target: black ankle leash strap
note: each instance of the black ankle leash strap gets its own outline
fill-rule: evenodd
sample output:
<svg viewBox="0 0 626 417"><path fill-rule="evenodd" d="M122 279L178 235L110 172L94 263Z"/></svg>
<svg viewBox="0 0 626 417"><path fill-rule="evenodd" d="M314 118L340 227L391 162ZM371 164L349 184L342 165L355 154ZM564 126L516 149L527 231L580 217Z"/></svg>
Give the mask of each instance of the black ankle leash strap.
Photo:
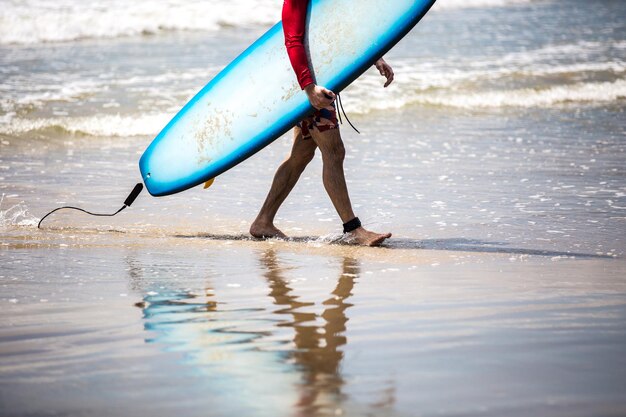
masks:
<svg viewBox="0 0 626 417"><path fill-rule="evenodd" d="M358 217L355 217L355 218L343 224L343 232L345 233L349 233L357 229L362 226L361 222Z"/></svg>

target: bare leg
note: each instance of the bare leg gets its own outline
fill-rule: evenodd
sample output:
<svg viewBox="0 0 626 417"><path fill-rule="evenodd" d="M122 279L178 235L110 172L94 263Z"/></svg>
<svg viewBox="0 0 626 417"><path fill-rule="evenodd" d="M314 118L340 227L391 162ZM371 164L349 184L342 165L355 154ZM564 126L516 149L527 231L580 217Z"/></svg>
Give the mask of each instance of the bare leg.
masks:
<svg viewBox="0 0 626 417"><path fill-rule="evenodd" d="M340 134L339 129L332 129L324 132L320 132L316 130L311 132L313 139L319 148L322 154L323 164L323 180L324 186L333 204L343 223L350 221L355 217L351 204L344 175L343 164L345 157L345 148ZM382 234L370 232L361 227L347 235L347 241L355 244L367 246L375 246L379 245L386 239L392 236L390 233Z"/></svg>
<svg viewBox="0 0 626 417"><path fill-rule="evenodd" d="M259 238L266 238L275 237L286 238L285 234L273 225L275 216L279 208L294 187L305 168L314 156L316 145L314 141L310 139L303 139L300 129L297 126L294 130L294 143L290 154L286 160L282 163L275 174L269 193L257 217L250 227L250 232L252 236Z"/></svg>

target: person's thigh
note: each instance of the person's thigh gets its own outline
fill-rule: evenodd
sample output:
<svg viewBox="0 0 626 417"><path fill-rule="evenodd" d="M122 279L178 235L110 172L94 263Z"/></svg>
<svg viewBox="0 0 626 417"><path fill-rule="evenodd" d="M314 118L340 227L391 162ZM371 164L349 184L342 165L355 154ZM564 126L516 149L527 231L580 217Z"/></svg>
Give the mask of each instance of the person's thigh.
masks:
<svg viewBox="0 0 626 417"><path fill-rule="evenodd" d="M291 153L291 157L300 156L307 156L311 157L314 155L317 145L315 141L310 137L305 139L300 128L296 126L294 129L294 138Z"/></svg>
<svg viewBox="0 0 626 417"><path fill-rule="evenodd" d="M319 148L323 156L330 156L343 157L345 150L343 141L341 137L340 131L338 128L334 128L321 132L317 130L311 131L311 135L313 140Z"/></svg>

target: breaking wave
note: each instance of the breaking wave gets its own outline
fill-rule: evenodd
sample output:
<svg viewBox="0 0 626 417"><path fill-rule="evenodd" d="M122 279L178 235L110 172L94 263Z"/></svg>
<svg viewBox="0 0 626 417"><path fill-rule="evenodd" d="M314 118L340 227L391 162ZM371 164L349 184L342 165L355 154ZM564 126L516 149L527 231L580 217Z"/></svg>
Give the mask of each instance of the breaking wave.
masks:
<svg viewBox="0 0 626 417"><path fill-rule="evenodd" d="M613 82L590 82L539 88L529 88L495 91L481 91L453 92L453 90L446 90L408 94L393 94L380 100L365 96L357 91L348 92L344 95L346 107L349 113L366 113L379 110L398 109L411 105L427 105L469 109L487 109L517 107L528 108L537 107L542 108L568 104L572 103L594 105L626 99L626 79ZM85 117L58 117L31 119L14 117L5 123L0 124L0 133L14 135L35 131L47 131L105 137L155 136L173 116L172 111L153 114L129 115L97 115Z"/></svg>
<svg viewBox="0 0 626 417"><path fill-rule="evenodd" d="M626 80L621 80L614 82L592 83L581 83L570 85L563 85L546 88L533 88L499 91L473 92L452 94L418 94L403 102L395 102L402 107L409 104L418 104L437 105L470 109L475 108L534 107L550 107L556 105L562 105L570 103L579 103L599 104L619 100L626 99Z"/></svg>
<svg viewBox="0 0 626 417"><path fill-rule="evenodd" d="M243 27L266 26L276 23L279 19L282 2L278 0L228 0L216 1L194 0L137 0L130 2L123 0L110 0L106 2L69 0L61 0L53 2L45 0L10 0L4 2L0 11L0 44L34 44L48 42L62 42L98 38L111 38L174 31L214 31L229 27ZM531 0L439 0L433 10L440 10L473 7L501 7Z"/></svg>
<svg viewBox="0 0 626 417"><path fill-rule="evenodd" d="M175 114L163 112L158 114L148 114L133 116L125 116L117 114L111 115L99 115L80 117L59 117L31 119L14 117L6 123L0 125L0 133L14 135L35 131L56 131L65 133L106 137L155 136Z"/></svg>

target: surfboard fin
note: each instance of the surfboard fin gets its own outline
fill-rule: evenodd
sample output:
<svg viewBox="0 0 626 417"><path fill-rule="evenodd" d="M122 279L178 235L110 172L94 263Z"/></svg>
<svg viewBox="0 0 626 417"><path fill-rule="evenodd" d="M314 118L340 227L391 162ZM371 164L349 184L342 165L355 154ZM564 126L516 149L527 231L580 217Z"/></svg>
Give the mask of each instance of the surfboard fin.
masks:
<svg viewBox="0 0 626 417"><path fill-rule="evenodd" d="M211 179L205 182L203 188L204 189L208 189L214 182L215 178L211 178Z"/></svg>

